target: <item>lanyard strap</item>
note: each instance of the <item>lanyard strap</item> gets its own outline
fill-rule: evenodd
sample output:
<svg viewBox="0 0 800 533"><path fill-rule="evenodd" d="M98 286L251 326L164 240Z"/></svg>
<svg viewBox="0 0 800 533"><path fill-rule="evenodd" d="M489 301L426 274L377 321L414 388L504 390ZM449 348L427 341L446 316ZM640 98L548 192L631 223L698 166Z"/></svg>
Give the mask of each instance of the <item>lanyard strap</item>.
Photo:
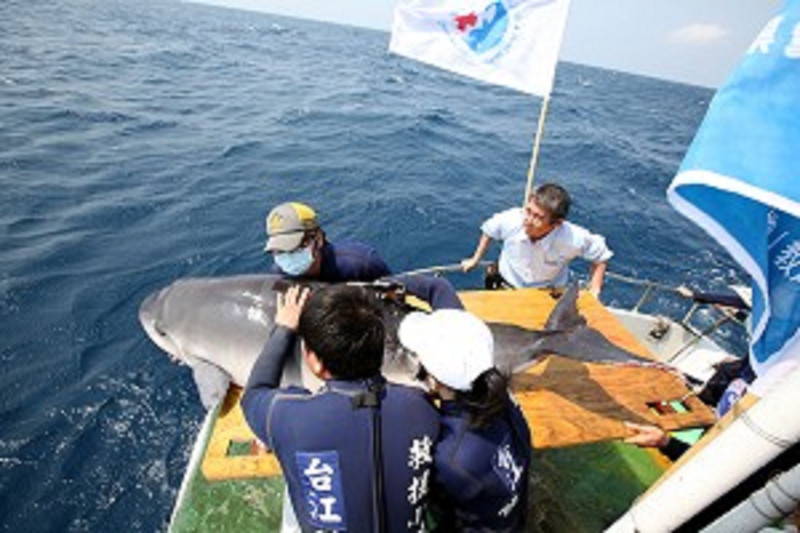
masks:
<svg viewBox="0 0 800 533"><path fill-rule="evenodd" d="M384 533L386 529L386 523L384 493L384 482L382 454L381 414L380 405L384 386L382 382L370 384L367 390L351 398L352 409L369 408L372 412L372 450L374 469L374 474L372 492L374 524L376 533Z"/></svg>

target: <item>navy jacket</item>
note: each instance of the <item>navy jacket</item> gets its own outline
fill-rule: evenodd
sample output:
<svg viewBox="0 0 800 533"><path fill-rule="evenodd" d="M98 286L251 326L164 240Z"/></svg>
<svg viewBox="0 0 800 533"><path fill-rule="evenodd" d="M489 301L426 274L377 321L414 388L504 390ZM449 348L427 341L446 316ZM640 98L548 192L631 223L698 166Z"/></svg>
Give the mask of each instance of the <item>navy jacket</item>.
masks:
<svg viewBox="0 0 800 533"><path fill-rule="evenodd" d="M531 458L531 442L530 431L519 406L509 397L504 416L498 417L488 428L468 429L466 414L457 403L450 401L441 403L442 434L435 451L435 490L444 495L443 514L440 521L443 530L509 532L524 531L528 490L528 477Z"/></svg>
<svg viewBox="0 0 800 533"><path fill-rule="evenodd" d="M330 530L359 532L378 531L379 507L384 517L385 532L422 531L433 457L433 444L438 439L439 415L422 390L387 383L380 375L364 381L328 381L320 391L313 393L299 387L277 389L283 362L293 351L296 334L283 327L277 327L255 365L241 402L247 422L256 435L275 452L281 464L296 515L303 531ZM365 393L371 388L380 392L380 408L371 407ZM380 441L381 461L377 463L374 442Z"/></svg>
<svg viewBox="0 0 800 533"><path fill-rule="evenodd" d="M392 272L375 250L363 244L354 242L344 242L337 244L326 242L321 249L322 256L320 280L329 282L364 281L372 281L388 275Z"/></svg>
<svg viewBox="0 0 800 533"><path fill-rule="evenodd" d="M357 281L370 282L382 278L390 278L405 285L407 292L429 303L434 309L451 308L461 309L463 306L451 284L446 279L427 276L392 276L388 266L373 248L357 242L343 242L336 244L326 241L321 250L322 258L318 280L331 283ZM286 275L274 264L272 271L279 274Z"/></svg>

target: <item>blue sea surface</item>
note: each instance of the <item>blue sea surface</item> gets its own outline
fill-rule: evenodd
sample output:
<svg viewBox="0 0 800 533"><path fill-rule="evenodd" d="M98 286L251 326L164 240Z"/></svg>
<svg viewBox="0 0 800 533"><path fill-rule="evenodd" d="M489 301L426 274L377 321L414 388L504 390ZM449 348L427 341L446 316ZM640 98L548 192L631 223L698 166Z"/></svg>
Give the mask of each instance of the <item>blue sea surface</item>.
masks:
<svg viewBox="0 0 800 533"><path fill-rule="evenodd" d="M455 262L473 253L481 221L496 211L521 203L540 99L460 77L387 53L387 33L168 1L4 0L0 5L0 371L0 520L2 531L164 531L203 412L188 369L174 365L145 335L137 320L137 308L147 294L181 277L264 272L269 264L262 251L264 216L272 205L291 199L315 205L331 239L357 239L375 245L395 271ZM570 64L559 64L536 180L557 180L571 191L574 201L570 219L604 235L615 254L610 269L623 274L707 289L744 280L740 269L708 236L666 204L665 192L713 94L704 89ZM612 305L628 296L610 285L602 297ZM460 288L475 282L478 275L453 278Z"/></svg>

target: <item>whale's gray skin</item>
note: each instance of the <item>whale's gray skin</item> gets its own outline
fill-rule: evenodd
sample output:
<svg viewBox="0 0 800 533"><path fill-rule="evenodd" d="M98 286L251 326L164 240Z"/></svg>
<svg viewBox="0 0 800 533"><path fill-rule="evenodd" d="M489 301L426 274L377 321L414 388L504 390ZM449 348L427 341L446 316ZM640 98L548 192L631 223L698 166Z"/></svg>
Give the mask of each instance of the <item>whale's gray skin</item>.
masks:
<svg viewBox="0 0 800 533"><path fill-rule="evenodd" d="M224 396L230 381L242 386L247 382L251 368L266 342L273 325L277 292L283 292L288 285L287 280L271 275L245 275L233 277L181 279L147 297L140 306L139 319L149 337L175 360L190 366L204 405L209 408ZM560 299L549 318L543 331L530 330L507 324L489 324L494 336L496 367L508 374L524 370L544 355L555 354L588 362L651 362L611 344L600 332L587 326L584 318L578 314L576 305L578 286L571 286ZM383 312L387 335L383 373L394 382L413 383L419 365L412 355L400 346L396 335L399 324L410 308L386 295L384 291L376 289L375 293ZM312 389L320 383L303 365L298 352L284 367L283 384L302 384Z"/></svg>

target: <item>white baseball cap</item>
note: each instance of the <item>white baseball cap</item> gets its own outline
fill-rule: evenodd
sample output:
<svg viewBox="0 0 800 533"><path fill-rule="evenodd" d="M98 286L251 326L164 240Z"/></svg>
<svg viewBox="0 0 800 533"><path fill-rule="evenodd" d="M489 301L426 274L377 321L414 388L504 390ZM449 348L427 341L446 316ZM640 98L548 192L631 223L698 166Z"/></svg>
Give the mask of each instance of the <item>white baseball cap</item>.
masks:
<svg viewBox="0 0 800 533"><path fill-rule="evenodd" d="M493 345L493 337L491 331L483 321L466 311L455 309L443 309L429 313L415 312L406 316L401 323L398 332L399 341L407 348L416 353L428 373L441 383L451 388L462 391L470 390L473 382L480 375L494 366Z"/></svg>

